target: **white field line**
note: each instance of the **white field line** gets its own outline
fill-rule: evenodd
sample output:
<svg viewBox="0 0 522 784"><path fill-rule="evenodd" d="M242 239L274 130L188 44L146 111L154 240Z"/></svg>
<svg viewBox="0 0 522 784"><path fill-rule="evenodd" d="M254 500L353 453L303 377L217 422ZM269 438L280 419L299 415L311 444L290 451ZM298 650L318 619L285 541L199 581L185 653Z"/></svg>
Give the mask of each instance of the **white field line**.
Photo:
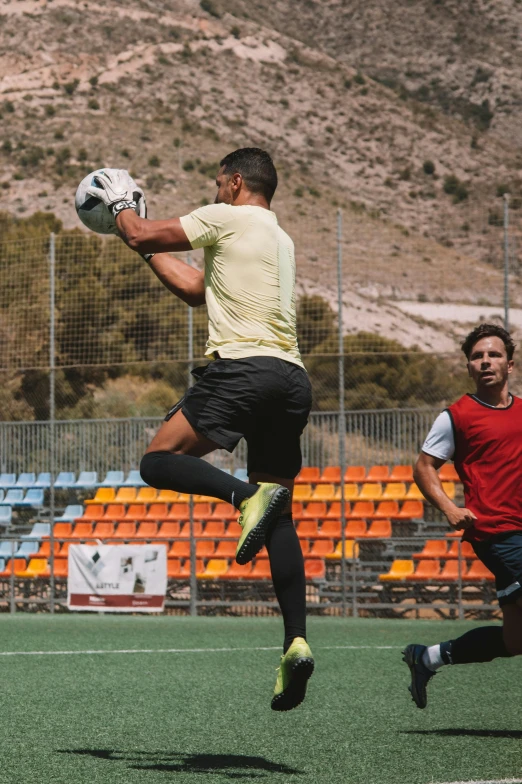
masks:
<svg viewBox="0 0 522 784"><path fill-rule="evenodd" d="M192 648L188 649L180 648L158 649L126 649L76 650L46 651L0 651L0 656L37 656L60 655L88 655L111 654L176 654L219 653L251 652L260 651L276 651L280 650L280 646L273 646L269 647L205 648ZM398 650L399 646L348 646L315 646L315 649L324 650Z"/></svg>
<svg viewBox="0 0 522 784"><path fill-rule="evenodd" d="M508 779L504 779L486 780L482 779L478 780L457 781L451 782L443 782L439 784L522 784L522 778L510 778Z"/></svg>

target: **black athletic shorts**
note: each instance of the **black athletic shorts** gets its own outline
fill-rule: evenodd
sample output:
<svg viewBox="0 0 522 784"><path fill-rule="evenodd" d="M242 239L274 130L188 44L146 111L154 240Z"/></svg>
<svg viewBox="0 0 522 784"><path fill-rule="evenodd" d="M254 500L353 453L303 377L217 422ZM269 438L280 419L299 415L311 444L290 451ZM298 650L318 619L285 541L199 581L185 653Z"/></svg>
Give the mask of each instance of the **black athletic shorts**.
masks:
<svg viewBox="0 0 522 784"><path fill-rule="evenodd" d="M219 358L203 367L195 368L193 372L198 381L166 415L166 422L180 409L194 429L231 453L243 436L248 447L248 472L260 472L283 478L293 479L299 473L302 463L300 436L307 422L311 406L311 386L306 370L295 364L275 357L254 356L237 360Z"/></svg>
<svg viewBox="0 0 522 784"><path fill-rule="evenodd" d="M500 606L516 602L522 595L522 532L513 531L498 535L483 541L471 542L477 556L494 575L498 601Z"/></svg>

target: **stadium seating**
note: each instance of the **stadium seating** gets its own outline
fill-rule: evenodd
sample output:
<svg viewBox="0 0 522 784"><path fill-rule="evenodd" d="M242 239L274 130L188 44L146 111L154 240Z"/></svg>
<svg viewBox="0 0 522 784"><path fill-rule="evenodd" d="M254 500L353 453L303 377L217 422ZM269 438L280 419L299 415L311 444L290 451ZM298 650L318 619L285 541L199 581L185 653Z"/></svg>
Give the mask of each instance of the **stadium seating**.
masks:
<svg viewBox="0 0 522 784"><path fill-rule="evenodd" d="M224 577L225 579L242 580L250 578L253 566L252 561L245 565L240 565L233 561L229 567L228 571Z"/></svg>
<svg viewBox="0 0 522 784"><path fill-rule="evenodd" d="M26 494L22 500L18 505L23 506L28 506L35 507L42 506L44 502L44 492L43 488L31 488L27 490Z"/></svg>
<svg viewBox="0 0 522 784"><path fill-rule="evenodd" d="M71 522L63 522L59 523L55 523L53 529L53 533L55 538L59 540L71 538L72 532L73 527Z"/></svg>
<svg viewBox="0 0 522 784"><path fill-rule="evenodd" d="M303 484L301 485L296 485L294 488L293 500L296 502L302 501L303 502L310 501L312 496L312 488L310 484Z"/></svg>
<svg viewBox="0 0 522 784"><path fill-rule="evenodd" d="M323 521L323 522L317 536L321 538L336 539L341 537L341 520L331 520L327 519Z"/></svg>
<svg viewBox="0 0 522 784"><path fill-rule="evenodd" d="M484 581L495 581L494 575L491 572L480 560L476 559L471 564L468 571L465 573L464 578L467 582Z"/></svg>
<svg viewBox="0 0 522 784"><path fill-rule="evenodd" d="M310 540L308 539L300 539L299 542L300 546L303 556L307 556L310 551L311 547Z"/></svg>
<svg viewBox="0 0 522 784"><path fill-rule="evenodd" d="M24 493L23 489L17 488L9 488L4 498L1 502L2 505L16 506L22 503L23 499Z"/></svg>
<svg viewBox="0 0 522 784"><path fill-rule="evenodd" d="M392 525L390 520L373 520L366 534L366 538L391 538L392 534Z"/></svg>
<svg viewBox="0 0 522 784"><path fill-rule="evenodd" d="M390 472L388 466L379 465L375 465L370 468L366 477L365 482L372 482L381 483L389 481Z"/></svg>
<svg viewBox="0 0 522 784"><path fill-rule="evenodd" d="M305 576L307 580L324 580L326 572L325 565L324 561L319 559L311 559L307 558L304 565L305 567Z"/></svg>
<svg viewBox="0 0 522 784"><path fill-rule="evenodd" d="M439 582L445 583L449 583L454 582L458 580L459 570L459 560L447 560L443 566L439 574L433 577L433 579ZM460 571L464 572L463 567ZM462 566L462 560L461 563L461 568Z"/></svg>
<svg viewBox="0 0 522 784"><path fill-rule="evenodd" d="M8 473L2 472L0 475L0 488L4 489L8 489L14 486L16 481L16 474L12 473Z"/></svg>
<svg viewBox="0 0 522 784"><path fill-rule="evenodd" d="M448 551L445 557L449 559L454 559L459 558L459 543L460 547L461 558L474 560L477 557L470 542L466 541L452 541Z"/></svg>
<svg viewBox="0 0 522 784"><path fill-rule="evenodd" d="M87 489L96 487L97 483L97 472L93 471L81 471L77 481L75 482L74 486L78 488L82 488Z"/></svg>
<svg viewBox="0 0 522 784"><path fill-rule="evenodd" d="M237 468L234 472L234 476L236 479L240 479L242 481L248 482L248 473L246 468Z"/></svg>
<svg viewBox="0 0 522 784"><path fill-rule="evenodd" d="M120 487L117 491L114 500L115 503L126 504L134 503L136 501L137 493L136 488L130 487Z"/></svg>
<svg viewBox="0 0 522 784"><path fill-rule="evenodd" d="M435 579L440 573L440 563L436 560L421 560L418 562L414 573L406 574L406 579L413 581L427 581Z"/></svg>
<svg viewBox="0 0 522 784"><path fill-rule="evenodd" d="M235 521L229 523L226 530L226 536L236 539L240 537L242 530L239 524Z"/></svg>
<svg viewBox="0 0 522 784"><path fill-rule="evenodd" d="M7 559L11 557L14 551L15 543L11 541L0 541L0 557Z"/></svg>
<svg viewBox="0 0 522 784"><path fill-rule="evenodd" d="M321 473L319 467L303 467L298 475L295 480L295 484L312 484L320 482L320 475Z"/></svg>
<svg viewBox="0 0 522 784"><path fill-rule="evenodd" d="M296 530L299 538L316 538L318 535L318 524L317 520L303 520L297 524Z"/></svg>
<svg viewBox="0 0 522 784"><path fill-rule="evenodd" d="M158 490L154 488L147 486L143 486L138 489L135 501L138 503L147 504L151 504L157 502Z"/></svg>
<svg viewBox="0 0 522 784"><path fill-rule="evenodd" d="M190 530L191 526L190 522L183 523L179 534L181 538L190 539ZM196 539L202 536L203 526L201 522L193 522L193 534Z"/></svg>
<svg viewBox="0 0 522 784"><path fill-rule="evenodd" d="M420 501L409 500L404 502L400 510L397 515L397 519L408 520L422 519L424 515L424 510L423 503Z"/></svg>
<svg viewBox="0 0 522 784"><path fill-rule="evenodd" d="M212 515L212 519L228 521L236 520L238 516L238 512L235 507L230 504L220 501L218 501L215 505Z"/></svg>
<svg viewBox="0 0 522 784"><path fill-rule="evenodd" d="M362 518L364 519L373 518L375 510L373 501L357 501L353 506L351 513L351 518Z"/></svg>
<svg viewBox="0 0 522 784"><path fill-rule="evenodd" d="M142 522L138 524L137 532L136 534L138 538L142 538L149 541L155 539L157 536L158 531L158 527L157 523L151 522Z"/></svg>
<svg viewBox="0 0 522 784"><path fill-rule="evenodd" d="M0 526L8 527L11 523L12 519L12 507L9 505L0 505Z"/></svg>
<svg viewBox="0 0 522 784"><path fill-rule="evenodd" d="M198 579L215 579L225 576L228 570L228 560L213 558L208 560L207 564L203 572L197 573Z"/></svg>
<svg viewBox="0 0 522 784"><path fill-rule="evenodd" d="M91 499L86 499L84 503L88 505L101 505L110 503L114 502L116 496L116 492L114 488L110 487L110 488L103 487L97 489L95 496Z"/></svg>
<svg viewBox="0 0 522 784"><path fill-rule="evenodd" d="M51 555L51 544L49 538L40 543L40 545L34 557L40 558L44 558L49 559ZM60 550L61 546L59 542L54 542L52 550L53 549L55 557L57 556Z"/></svg>
<svg viewBox="0 0 522 784"><path fill-rule="evenodd" d="M67 505L61 516L53 518L55 522L72 521L81 517L83 513L83 506L78 504Z"/></svg>
<svg viewBox="0 0 522 784"><path fill-rule="evenodd" d="M439 477L441 481L460 482L460 479L457 473L453 463L446 463L439 469Z"/></svg>
<svg viewBox="0 0 522 784"><path fill-rule="evenodd" d="M104 516L105 509L102 504L93 504L88 506L83 510L83 514L78 518L76 518L76 521L95 521L102 520Z"/></svg>
<svg viewBox="0 0 522 784"><path fill-rule="evenodd" d="M345 537L350 539L354 539L360 537L365 537L367 530L367 524L365 520L358 519L347 521L345 532Z"/></svg>
<svg viewBox="0 0 522 784"><path fill-rule="evenodd" d="M189 505L186 503L176 503L171 504L169 511L167 520L186 521L190 520L190 514Z"/></svg>
<svg viewBox="0 0 522 784"><path fill-rule="evenodd" d="M344 557L345 560L352 560L358 557L359 553L359 545L353 540L345 540ZM325 555L325 558L331 560L340 560L343 558L342 541L339 541L336 545L334 552L330 554Z"/></svg>
<svg viewBox="0 0 522 784"><path fill-rule="evenodd" d="M383 491L382 484L375 482L365 482L362 486L358 495L358 500L363 501L376 501L381 499Z"/></svg>
<svg viewBox="0 0 522 784"><path fill-rule="evenodd" d="M447 542L444 540L427 540L424 545L423 550L419 553L413 554L413 558L418 560L433 559L443 559L447 557Z"/></svg>
<svg viewBox="0 0 522 784"><path fill-rule="evenodd" d="M421 492L416 483L412 483L408 489L405 497L407 501L408 500L416 500L425 501L424 497Z"/></svg>
<svg viewBox="0 0 522 784"><path fill-rule="evenodd" d="M235 559L236 542L232 540L222 540L218 542L215 553L216 558L220 558Z"/></svg>
<svg viewBox="0 0 522 784"><path fill-rule="evenodd" d="M250 574L250 579L271 579L271 573L269 560L266 558L260 558L258 557L255 562L253 566L252 570Z"/></svg>
<svg viewBox="0 0 522 784"><path fill-rule="evenodd" d="M309 551L308 557L314 557L324 559L325 556L334 553L335 546L333 539L328 539L318 539L313 542Z"/></svg>
<svg viewBox="0 0 522 784"><path fill-rule="evenodd" d="M159 524L158 534L158 538L165 538L169 539L180 535L181 526L179 522L163 522Z"/></svg>
<svg viewBox="0 0 522 784"><path fill-rule="evenodd" d="M351 466L346 469L345 476L345 483L361 483L365 481L367 472L363 466Z"/></svg>
<svg viewBox="0 0 522 784"><path fill-rule="evenodd" d="M406 484L403 482L391 482L386 484L385 488L382 495L382 500L390 500L401 501L405 499L407 491Z"/></svg>
<svg viewBox="0 0 522 784"><path fill-rule="evenodd" d="M300 514L299 519L304 520L313 520L317 521L322 519L326 516L327 512L327 506L326 502L322 501L310 501L304 508L301 515Z"/></svg>
<svg viewBox="0 0 522 784"><path fill-rule="evenodd" d="M131 469L129 473L123 484L126 486L139 487L145 486L145 483L141 477L139 469Z"/></svg>
<svg viewBox="0 0 522 784"><path fill-rule="evenodd" d="M159 490L155 500L161 503L166 503L170 504L174 502L188 503L189 499L189 495L176 492L177 491L161 489Z"/></svg>
<svg viewBox="0 0 522 784"><path fill-rule="evenodd" d="M333 484L318 484L312 492L311 496L311 500L317 502L323 501L330 502L328 501L338 500L339 495L338 494L339 489Z"/></svg>
<svg viewBox="0 0 522 784"><path fill-rule="evenodd" d="M215 521L209 520L205 525L203 533L203 536L206 537L217 539L221 538L225 536L225 521Z"/></svg>
<svg viewBox="0 0 522 784"><path fill-rule="evenodd" d="M412 483L414 481L413 474L413 469L411 465L398 465L393 467L389 477L390 482Z"/></svg>
<svg viewBox="0 0 522 784"><path fill-rule="evenodd" d="M27 538L38 538L38 539L50 536L50 523L36 522L38 523L34 523L30 534L25 534L21 536L22 539Z"/></svg>
<svg viewBox="0 0 522 784"><path fill-rule="evenodd" d="M105 478L99 483L99 487L115 487L120 486L124 484L124 472L120 470L111 470L107 472Z"/></svg>
<svg viewBox="0 0 522 784"><path fill-rule="evenodd" d="M379 502L373 516L376 519L393 519L399 517L399 505L397 501L388 500Z"/></svg>
<svg viewBox="0 0 522 784"><path fill-rule="evenodd" d="M115 530L115 526L113 522L100 521L95 523L92 533L93 537L96 539L104 540L114 538Z"/></svg>
<svg viewBox="0 0 522 784"><path fill-rule="evenodd" d="M24 558L26 559L38 551L39 545L37 541L24 541L19 545L18 549L14 554L14 558Z"/></svg>
<svg viewBox="0 0 522 784"><path fill-rule="evenodd" d="M444 491L449 498L453 500L455 498L456 492L455 483L451 481L442 481L442 487Z"/></svg>
<svg viewBox="0 0 522 784"><path fill-rule="evenodd" d="M75 473L66 471L60 471L54 485L55 489L64 489L69 488L74 486L76 481Z"/></svg>
<svg viewBox="0 0 522 784"><path fill-rule="evenodd" d="M379 575L379 581L404 581L408 575L412 575L414 572L414 564L413 560L399 559L395 559L392 564L388 573Z"/></svg>
<svg viewBox="0 0 522 784"><path fill-rule="evenodd" d="M89 522L77 522L74 527L70 536L74 539L85 539L93 537L93 524Z"/></svg>
<svg viewBox="0 0 522 784"><path fill-rule="evenodd" d="M26 489L34 486L36 479L35 473L32 472L28 473L21 473L18 477L14 487Z"/></svg>
<svg viewBox="0 0 522 784"><path fill-rule="evenodd" d="M47 577L50 575L50 571L47 558L36 557L30 559L26 569L22 571L18 572L17 576L25 578L30 578Z"/></svg>

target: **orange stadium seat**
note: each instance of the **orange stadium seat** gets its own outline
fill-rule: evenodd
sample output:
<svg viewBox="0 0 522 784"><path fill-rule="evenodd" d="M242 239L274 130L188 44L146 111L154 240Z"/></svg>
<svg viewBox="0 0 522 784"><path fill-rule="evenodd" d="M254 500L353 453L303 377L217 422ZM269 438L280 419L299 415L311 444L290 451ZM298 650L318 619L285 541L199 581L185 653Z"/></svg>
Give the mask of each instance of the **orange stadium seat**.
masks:
<svg viewBox="0 0 522 784"><path fill-rule="evenodd" d="M54 537L57 539L66 539L71 537L72 533L72 523L55 523L53 529Z"/></svg>
<svg viewBox="0 0 522 784"><path fill-rule="evenodd" d="M491 572L480 560L476 559L471 564L468 571L465 574L463 579L467 581L494 581L495 577Z"/></svg>
<svg viewBox="0 0 522 784"><path fill-rule="evenodd" d="M156 502L158 491L156 488L150 487L142 487L138 490L135 501L137 503L148 504L152 504Z"/></svg>
<svg viewBox="0 0 522 784"><path fill-rule="evenodd" d="M377 482L372 483L364 483L358 495L358 500L365 501L376 501L381 499L383 490L381 484Z"/></svg>
<svg viewBox="0 0 522 784"><path fill-rule="evenodd" d="M375 511L374 516L377 520L378 518L385 519L391 519L399 517L399 506L398 501L388 500L386 501L381 501L378 505Z"/></svg>
<svg viewBox="0 0 522 784"><path fill-rule="evenodd" d="M169 558L167 561L167 577L173 579L181 577L181 560L178 558Z"/></svg>
<svg viewBox="0 0 522 784"><path fill-rule="evenodd" d="M441 481L460 482L460 479L453 463L446 463L439 469L439 477Z"/></svg>
<svg viewBox="0 0 522 784"><path fill-rule="evenodd" d="M191 563L190 558L186 558L184 563L182 567L180 576L185 579L190 578L191 574ZM196 559L195 568L195 575L202 573L204 570L204 564L202 559Z"/></svg>
<svg viewBox="0 0 522 784"><path fill-rule="evenodd" d="M135 487L120 487L117 492L113 502L127 505L136 502L137 491Z"/></svg>
<svg viewBox="0 0 522 784"><path fill-rule="evenodd" d="M359 493L359 489L357 484L353 483L346 483L344 486L344 495L345 501L354 501L358 499ZM341 500L340 491L341 493L341 488L338 488L339 491L337 500Z"/></svg>
<svg viewBox="0 0 522 784"><path fill-rule="evenodd" d="M158 538L170 539L179 536L181 527L179 522L163 522L159 524L158 534Z"/></svg>
<svg viewBox="0 0 522 784"><path fill-rule="evenodd" d="M351 512L351 517L355 517L368 519L373 517L375 509L373 501L357 501L354 505Z"/></svg>
<svg viewBox="0 0 522 784"><path fill-rule="evenodd" d="M19 575L28 578L46 577L50 575L48 562L46 558L35 558L30 559L26 569L24 572L20 572Z"/></svg>
<svg viewBox="0 0 522 784"><path fill-rule="evenodd" d="M342 503L339 501L335 501L330 504L327 513L324 518L326 520L330 519L337 520L342 519ZM350 516L351 512L351 504L349 501L345 501L345 518Z"/></svg>
<svg viewBox="0 0 522 784"><path fill-rule="evenodd" d="M365 536L367 531L367 524L365 520L359 519L347 521L345 532L345 538L352 539Z"/></svg>
<svg viewBox="0 0 522 784"><path fill-rule="evenodd" d="M421 560L417 563L417 567L414 574L405 575L407 580L416 581L426 581L434 579L440 574L440 562L437 560Z"/></svg>
<svg viewBox="0 0 522 784"><path fill-rule="evenodd" d="M107 505L103 516L101 521L108 522L116 522L125 520L125 506L121 504L112 503Z"/></svg>
<svg viewBox="0 0 522 784"><path fill-rule="evenodd" d="M230 565L226 575L223 576L223 579L249 579L252 569L252 561L244 565L240 565L233 561Z"/></svg>
<svg viewBox="0 0 522 784"><path fill-rule="evenodd" d="M94 526L92 534L94 538L103 540L104 539L109 539L114 537L114 523L110 522L97 522Z"/></svg>
<svg viewBox="0 0 522 784"><path fill-rule="evenodd" d="M83 502L87 505L94 504L99 504L104 505L108 503L114 502L116 494L115 488L106 487L102 487L97 489L94 499L88 499Z"/></svg>
<svg viewBox="0 0 522 784"><path fill-rule="evenodd" d="M304 508L304 504L301 502L292 501L292 515L293 519L301 519L303 516Z"/></svg>
<svg viewBox="0 0 522 784"><path fill-rule="evenodd" d="M146 518L147 510L145 504L137 503L131 503L128 507L122 519L125 521L144 521Z"/></svg>
<svg viewBox="0 0 522 784"><path fill-rule="evenodd" d="M199 579L216 579L224 576L228 570L228 560L213 558L208 561L205 570L202 572L196 574Z"/></svg>
<svg viewBox="0 0 522 784"><path fill-rule="evenodd" d="M414 564L413 560L399 559L393 560L393 562L388 573L379 575L379 581L404 581L408 575L412 575L414 572Z"/></svg>
<svg viewBox="0 0 522 784"><path fill-rule="evenodd" d="M213 556L215 552L215 542L208 540L201 540L196 542L196 556L199 558L207 558Z"/></svg>
<svg viewBox="0 0 522 784"><path fill-rule="evenodd" d="M384 465L375 465L370 468L366 477L365 482L374 482L381 483L389 481L389 473L390 475L389 467Z"/></svg>
<svg viewBox="0 0 522 784"><path fill-rule="evenodd" d="M382 497L383 500L391 500L400 501L405 499L407 490L405 483L401 482L391 482L386 485Z"/></svg>
<svg viewBox="0 0 522 784"><path fill-rule="evenodd" d="M59 579L68 577L68 558L57 558L54 563L54 576Z"/></svg>
<svg viewBox="0 0 522 784"><path fill-rule="evenodd" d="M344 555L344 560L352 560L358 557L359 551L359 544L352 540L345 540ZM342 541L339 541L336 545L334 552L330 554L325 555L325 558L329 560L341 560L343 551L342 548Z"/></svg>
<svg viewBox="0 0 522 784"><path fill-rule="evenodd" d="M392 525L390 520L373 520L367 532L366 537L369 538L378 538L382 539L387 538L391 538L392 534Z"/></svg>
<svg viewBox="0 0 522 784"><path fill-rule="evenodd" d="M317 557L323 559L325 556L334 552L334 541L331 539L320 539L314 541L310 550L307 557Z"/></svg>
<svg viewBox="0 0 522 784"><path fill-rule="evenodd" d="M301 469L298 475L295 479L295 484L314 484L318 482L320 478L320 471L319 467L306 466Z"/></svg>
<svg viewBox="0 0 522 784"><path fill-rule="evenodd" d="M414 481L413 474L413 467L410 465L398 465L394 466L390 474L389 481L392 482L396 482L411 483Z"/></svg>
<svg viewBox="0 0 522 784"><path fill-rule="evenodd" d="M326 519L323 523L318 533L318 537L323 538L327 538L336 539L341 537L341 520L332 520Z"/></svg>
<svg viewBox="0 0 522 784"><path fill-rule="evenodd" d="M413 558L418 560L433 559L445 559L447 556L447 540L427 540L421 552L413 554Z"/></svg>
<svg viewBox="0 0 522 784"><path fill-rule="evenodd" d="M182 526L179 534L180 538L190 539L190 522L185 522ZM194 538L202 537L203 527L201 522L193 522L193 532Z"/></svg>
<svg viewBox="0 0 522 784"><path fill-rule="evenodd" d="M193 519L200 521L206 521L212 518L212 510L210 502L199 502L194 504Z"/></svg>
<svg viewBox="0 0 522 784"><path fill-rule="evenodd" d="M117 526L115 533L115 538L120 539L130 539L136 537L136 522L120 522Z"/></svg>
<svg viewBox="0 0 522 784"><path fill-rule="evenodd" d="M310 484L304 484L300 485L295 485L293 493L293 501L307 501L311 500L312 492L312 488Z"/></svg>
<svg viewBox="0 0 522 784"><path fill-rule="evenodd" d="M444 565L441 571L434 579L441 582L453 582L458 580L458 576L459 560L448 560ZM462 572L465 572L465 567L462 565Z"/></svg>
<svg viewBox="0 0 522 784"><path fill-rule="evenodd" d="M176 503L171 504L168 514L168 520L185 521L190 519L189 506L187 503Z"/></svg>
<svg viewBox="0 0 522 784"><path fill-rule="evenodd" d="M218 520L229 521L237 519L238 515L238 511L230 504L220 501L215 505L212 515L212 520Z"/></svg>
<svg viewBox="0 0 522 784"><path fill-rule="evenodd" d="M318 535L318 522L314 520L305 520L298 523L297 528L297 534L299 538L316 538Z"/></svg>
<svg viewBox="0 0 522 784"><path fill-rule="evenodd" d="M337 500L337 496L336 491L340 488L338 488L333 484L318 484L315 488L312 493L311 500L316 502L325 501L330 501Z"/></svg>
<svg viewBox="0 0 522 784"><path fill-rule="evenodd" d="M190 558L190 541L186 540L175 540L172 544L168 552L168 559L173 558Z"/></svg>
<svg viewBox="0 0 522 784"><path fill-rule="evenodd" d="M213 496L204 495L198 494L200 495L194 495L193 498L194 503L202 503L213 504L221 500Z"/></svg>
<svg viewBox="0 0 522 784"><path fill-rule="evenodd" d="M422 520L424 515L424 507L422 501L404 501L401 508L397 515L396 514L397 519L415 519Z"/></svg>
<svg viewBox="0 0 522 784"><path fill-rule="evenodd" d="M475 560L477 556L476 555L470 542L466 541L460 541L461 551L461 558L466 559ZM451 559L455 559L459 557L459 541L455 540L451 544L447 554L445 558Z"/></svg>
<svg viewBox="0 0 522 784"><path fill-rule="evenodd" d="M104 506L99 504L93 504L86 507L82 516L76 519L76 522L81 521L95 521L102 520L104 515Z"/></svg>
<svg viewBox="0 0 522 784"><path fill-rule="evenodd" d="M165 503L159 503L153 502L150 506L148 510L143 519L145 521L154 521L158 522L166 520L168 513L168 505Z"/></svg>
<svg viewBox="0 0 522 784"><path fill-rule="evenodd" d="M49 539L48 539L41 542L38 552L34 554L34 558L42 558L49 559L51 554L51 548ZM55 541L53 549L55 557L57 556L60 550L60 543Z"/></svg>
<svg viewBox="0 0 522 784"><path fill-rule="evenodd" d="M456 492L455 483L451 481L443 481L442 483L442 487L444 491L449 498L453 500L455 497Z"/></svg>
<svg viewBox="0 0 522 784"><path fill-rule="evenodd" d="M71 537L75 539L84 539L92 537L92 531L93 527L92 523L86 522L77 522L74 527Z"/></svg>
<svg viewBox="0 0 522 784"><path fill-rule="evenodd" d="M60 559L67 558L69 552L69 548L73 542L65 542L61 545L60 549L59 554Z"/></svg>
<svg viewBox="0 0 522 784"><path fill-rule="evenodd" d="M313 501L308 503L304 509L303 513L300 517L300 519L305 520L321 520L326 516L327 512L327 504L322 501Z"/></svg>
<svg viewBox="0 0 522 784"><path fill-rule="evenodd" d="M305 559L305 576L307 580L324 580L325 578L326 570L324 560L315 558L313 559Z"/></svg>
<svg viewBox="0 0 522 784"><path fill-rule="evenodd" d="M310 551L310 541L307 539L300 539L299 541L301 549L303 556L307 556Z"/></svg>
<svg viewBox="0 0 522 784"><path fill-rule="evenodd" d="M242 532L241 526L236 521L232 521L234 522L230 522L226 530L225 535L226 537L230 537L235 539L239 538Z"/></svg>
<svg viewBox="0 0 522 784"><path fill-rule="evenodd" d="M340 466L326 466L323 470L320 477L318 481L321 483L327 483L340 484L341 478L341 471Z"/></svg>
<svg viewBox="0 0 522 784"><path fill-rule="evenodd" d="M215 539L221 538L225 536L225 523L222 521L210 521L206 523L202 536L207 537L211 537Z"/></svg>
<svg viewBox="0 0 522 784"><path fill-rule="evenodd" d="M216 558L223 558L234 559L236 550L236 542L232 540L222 540L218 542L215 554Z"/></svg>
<svg viewBox="0 0 522 784"><path fill-rule="evenodd" d="M346 468L345 477L345 482L352 483L360 484L364 482L366 478L367 472L365 466L350 466Z"/></svg>
<svg viewBox="0 0 522 784"><path fill-rule="evenodd" d="M154 522L148 521L146 522L142 522L138 524L137 532L137 536L144 539L149 540L156 539L158 531L158 525Z"/></svg>
<svg viewBox="0 0 522 784"><path fill-rule="evenodd" d="M269 560L266 558L257 558L250 574L250 579L271 579L271 573Z"/></svg>

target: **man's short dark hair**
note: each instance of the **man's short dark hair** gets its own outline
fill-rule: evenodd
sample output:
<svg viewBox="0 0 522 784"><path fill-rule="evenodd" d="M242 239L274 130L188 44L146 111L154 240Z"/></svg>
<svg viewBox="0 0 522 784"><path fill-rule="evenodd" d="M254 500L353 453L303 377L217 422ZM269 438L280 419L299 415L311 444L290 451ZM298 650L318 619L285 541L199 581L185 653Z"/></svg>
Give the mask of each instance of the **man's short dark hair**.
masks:
<svg viewBox="0 0 522 784"><path fill-rule="evenodd" d="M277 187L278 181L277 173L270 155L265 151L259 148L242 148L230 153L220 161L220 168L224 166L224 173L230 175L237 173L241 174L248 189L254 193L261 193L270 204Z"/></svg>
<svg viewBox="0 0 522 784"><path fill-rule="evenodd" d="M469 361L473 348L478 341L486 337L499 337L503 342L506 348L508 360L512 360L515 348L515 345L509 333L503 328L497 325L484 323L479 325L467 335L461 346L462 350Z"/></svg>

